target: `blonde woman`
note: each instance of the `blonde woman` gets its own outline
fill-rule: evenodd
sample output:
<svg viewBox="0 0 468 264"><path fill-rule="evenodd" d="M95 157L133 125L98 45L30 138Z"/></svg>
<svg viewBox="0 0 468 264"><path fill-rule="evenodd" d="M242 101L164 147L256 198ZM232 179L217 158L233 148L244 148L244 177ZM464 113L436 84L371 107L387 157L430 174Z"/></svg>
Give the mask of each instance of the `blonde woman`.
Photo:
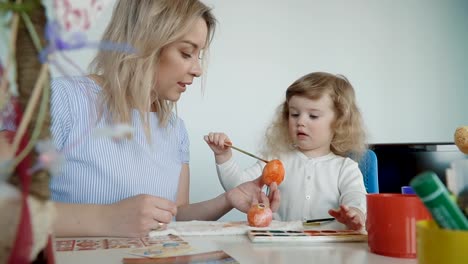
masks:
<svg viewBox="0 0 468 264"><path fill-rule="evenodd" d="M136 52L128 53L100 50L92 63L92 74L88 76L59 78L52 83L51 109L53 138L57 149L65 155L66 161L60 173L51 180L50 189L58 210L58 219L55 230L56 236L143 236L153 229L158 229L173 220L215 220L234 208L246 212L254 199L271 204L273 211L279 207L279 192L275 191L268 197L262 194L259 181L252 181L227 192L211 200L194 204L189 204L189 141L183 121L173 113L174 105L192 82L203 74L201 54L208 49L215 26L215 20L209 8L197 0L120 0L116 5L110 22L103 36L104 41L130 44ZM88 131L116 127L121 124L130 124L134 132L129 136L118 138L84 136Z"/></svg>
<svg viewBox="0 0 468 264"><path fill-rule="evenodd" d="M320 72L314 72L301 77L287 88L285 102L279 107L276 118L267 131L265 147L262 154L268 159L280 159L285 167L285 178L280 187L282 198L277 217L283 220L302 220L334 217L347 228L359 230L364 227L366 208L366 192L363 181L363 177L356 162L347 157L352 152L357 160L366 149L364 128L361 115L356 103L354 88L344 76ZM231 149L224 147L224 143L231 140L223 133L211 133L204 138L214 152L219 178L224 188L230 190L242 183L260 176L265 163L259 162L244 171L233 161Z"/></svg>

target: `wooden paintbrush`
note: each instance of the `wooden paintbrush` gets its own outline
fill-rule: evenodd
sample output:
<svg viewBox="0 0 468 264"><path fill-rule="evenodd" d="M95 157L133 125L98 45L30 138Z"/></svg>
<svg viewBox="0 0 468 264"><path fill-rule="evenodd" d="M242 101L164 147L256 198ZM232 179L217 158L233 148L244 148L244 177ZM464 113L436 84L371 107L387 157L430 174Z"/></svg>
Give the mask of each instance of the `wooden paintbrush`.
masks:
<svg viewBox="0 0 468 264"><path fill-rule="evenodd" d="M231 142L227 142L226 141L225 146L231 147L231 148L236 150L247 155L257 159L266 163L270 162L269 161L261 158L250 153L244 150L238 148L234 146L233 146Z"/></svg>

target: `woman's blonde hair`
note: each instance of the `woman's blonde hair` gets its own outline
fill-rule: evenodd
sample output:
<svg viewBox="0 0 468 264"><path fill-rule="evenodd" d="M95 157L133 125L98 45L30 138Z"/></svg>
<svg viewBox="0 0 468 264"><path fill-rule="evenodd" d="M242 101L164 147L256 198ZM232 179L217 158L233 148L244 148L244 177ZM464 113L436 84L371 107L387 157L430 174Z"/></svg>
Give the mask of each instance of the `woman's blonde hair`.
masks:
<svg viewBox="0 0 468 264"><path fill-rule="evenodd" d="M102 106L108 110L110 121L114 123L131 123L131 111L134 107L139 112L146 130L148 132L148 114L151 108L157 112L160 124L166 126L176 103L157 98L154 102L150 101L152 91L156 82L157 68L161 52L164 47L180 39L200 17L206 21L208 32L205 50L207 50L213 36L216 22L210 8L197 0L121 0L116 3L111 20L103 35L103 41L131 45L135 52L126 53L119 51L111 51L99 50L90 67L91 72L102 77L100 84L102 88Z"/></svg>
<svg viewBox="0 0 468 264"><path fill-rule="evenodd" d="M283 153L294 149L293 143L288 131L289 107L289 101L294 96L305 97L314 100L320 99L324 95L328 94L332 101L335 114L335 119L332 124L334 135L331 144L331 151L336 154L342 156L346 156L351 155L355 160L359 160L367 147L365 140L366 136L360 111L357 105L354 90L347 78L341 75L335 75L323 72L314 72L301 77L287 88L285 101L278 108L276 117L266 131L266 140L265 145L262 150L262 154L266 156L274 156L278 157L280 153Z"/></svg>

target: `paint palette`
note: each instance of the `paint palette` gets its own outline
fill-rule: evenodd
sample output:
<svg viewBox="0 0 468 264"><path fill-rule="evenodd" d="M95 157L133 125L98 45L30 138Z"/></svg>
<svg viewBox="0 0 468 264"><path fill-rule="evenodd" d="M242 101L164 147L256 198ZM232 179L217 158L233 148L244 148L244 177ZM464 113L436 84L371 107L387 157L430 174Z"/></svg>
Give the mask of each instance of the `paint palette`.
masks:
<svg viewBox="0 0 468 264"><path fill-rule="evenodd" d="M301 231L269 230L249 230L247 234L250 240L254 243L288 242L352 242L367 241L367 235L362 233L358 231L348 230L307 230Z"/></svg>

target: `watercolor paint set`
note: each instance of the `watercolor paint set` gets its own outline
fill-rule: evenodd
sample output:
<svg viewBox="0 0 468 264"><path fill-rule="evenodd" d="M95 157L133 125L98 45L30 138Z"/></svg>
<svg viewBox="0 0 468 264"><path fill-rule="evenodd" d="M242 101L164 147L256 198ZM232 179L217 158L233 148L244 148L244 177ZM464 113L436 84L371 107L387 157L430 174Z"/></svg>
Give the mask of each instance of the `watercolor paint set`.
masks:
<svg viewBox="0 0 468 264"><path fill-rule="evenodd" d="M278 230L249 230L247 234L250 240L254 243L288 242L358 242L367 241L367 235L362 233L358 231L348 230L310 230L298 231L290 230L292 231Z"/></svg>

